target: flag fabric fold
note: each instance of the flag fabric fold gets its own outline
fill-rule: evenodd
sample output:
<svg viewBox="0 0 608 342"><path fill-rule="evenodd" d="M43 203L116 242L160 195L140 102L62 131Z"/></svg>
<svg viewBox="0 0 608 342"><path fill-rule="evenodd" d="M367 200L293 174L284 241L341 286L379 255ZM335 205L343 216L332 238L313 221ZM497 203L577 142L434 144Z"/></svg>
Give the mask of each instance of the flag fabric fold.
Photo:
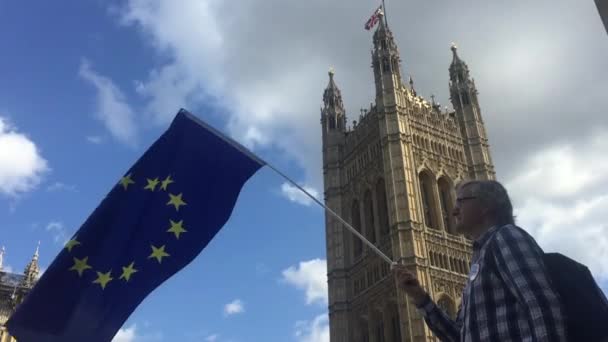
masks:
<svg viewBox="0 0 608 342"><path fill-rule="evenodd" d="M263 161L202 122L185 110L180 110L168 129L120 179L58 255L7 323L8 330L20 342L109 342L135 309L147 295L193 260L204 248L229 219L239 194L246 181L264 165Z"/></svg>
<svg viewBox="0 0 608 342"><path fill-rule="evenodd" d="M374 12L370 17L364 26L366 30L371 30L379 21L381 17L382 13L382 5L380 5Z"/></svg>

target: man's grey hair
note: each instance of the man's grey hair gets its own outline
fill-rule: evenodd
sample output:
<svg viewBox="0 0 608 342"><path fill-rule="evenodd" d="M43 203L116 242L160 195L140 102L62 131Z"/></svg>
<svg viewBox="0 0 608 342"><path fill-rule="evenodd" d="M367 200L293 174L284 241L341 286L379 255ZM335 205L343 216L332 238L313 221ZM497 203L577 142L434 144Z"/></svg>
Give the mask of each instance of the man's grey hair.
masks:
<svg viewBox="0 0 608 342"><path fill-rule="evenodd" d="M468 188L472 196L474 196L485 206L490 209L491 213L497 221L496 223L501 225L510 224L514 224L513 207L507 191L501 183L493 180L470 180L459 184L458 189Z"/></svg>

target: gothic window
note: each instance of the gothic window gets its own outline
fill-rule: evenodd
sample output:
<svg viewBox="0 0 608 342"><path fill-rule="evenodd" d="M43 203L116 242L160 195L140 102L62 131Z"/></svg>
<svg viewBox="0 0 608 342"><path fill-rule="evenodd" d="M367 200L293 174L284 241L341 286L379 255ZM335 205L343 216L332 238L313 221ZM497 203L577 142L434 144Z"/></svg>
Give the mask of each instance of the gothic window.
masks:
<svg viewBox="0 0 608 342"><path fill-rule="evenodd" d="M469 97L466 91L462 93L462 101L464 105L468 105L470 103L469 98Z"/></svg>
<svg viewBox="0 0 608 342"><path fill-rule="evenodd" d="M374 211L371 193L368 189L365 193L364 198L365 220L366 237L370 242L375 243L376 239L374 219Z"/></svg>
<svg viewBox="0 0 608 342"><path fill-rule="evenodd" d="M388 234L389 230L389 226L388 213L386 193L385 183L382 178L377 181L376 187L376 195L378 206L378 216L380 228L380 232L381 236Z"/></svg>
<svg viewBox="0 0 608 342"><path fill-rule="evenodd" d="M356 199L352 204L351 219L352 225L360 234L361 230L361 226L360 209L359 203ZM353 253L355 258L359 257L362 253L362 242L359 238L354 235L351 235L353 240Z"/></svg>
<svg viewBox="0 0 608 342"><path fill-rule="evenodd" d="M424 218L424 222L427 227L437 229L438 227L436 220L437 215L436 214L434 203L433 189L433 185L431 180L431 176L427 172L422 172L419 176L420 189L422 197L422 206Z"/></svg>
<svg viewBox="0 0 608 342"><path fill-rule="evenodd" d="M393 58L392 61L392 67L394 71L395 69L395 71L399 69L398 66L398 60L397 58Z"/></svg>
<svg viewBox="0 0 608 342"><path fill-rule="evenodd" d="M388 49L387 48L387 44L386 40L382 40L381 43L381 48L384 50Z"/></svg>
<svg viewBox="0 0 608 342"><path fill-rule="evenodd" d="M454 225L455 225L453 217L451 214L453 209L452 188L450 185L450 183L445 176L438 181L441 209L444 226L448 232L454 234Z"/></svg>
<svg viewBox="0 0 608 342"><path fill-rule="evenodd" d="M402 340L401 335L401 330L400 321L397 313L392 317L391 321L392 341L400 341Z"/></svg>
<svg viewBox="0 0 608 342"><path fill-rule="evenodd" d="M445 295L443 295L437 302L437 306L443 310L449 317L454 318L455 318L456 314L455 310L455 306L452 300L449 296Z"/></svg>
<svg viewBox="0 0 608 342"><path fill-rule="evenodd" d="M360 323L362 327L361 336L361 341L364 342L368 342L370 341L368 328L367 327L367 322L363 320Z"/></svg>
<svg viewBox="0 0 608 342"><path fill-rule="evenodd" d="M383 342L385 341L384 336L384 325L382 320L379 320L378 324L376 326L376 337L375 341L378 342Z"/></svg>
<svg viewBox="0 0 608 342"><path fill-rule="evenodd" d="M389 62L387 58L384 58L382 62L383 66L383 71L388 73L389 71L390 73L390 66Z"/></svg>
<svg viewBox="0 0 608 342"><path fill-rule="evenodd" d="M335 121L333 116L330 116L328 120L329 122L329 127L330 129L334 129L336 128Z"/></svg>

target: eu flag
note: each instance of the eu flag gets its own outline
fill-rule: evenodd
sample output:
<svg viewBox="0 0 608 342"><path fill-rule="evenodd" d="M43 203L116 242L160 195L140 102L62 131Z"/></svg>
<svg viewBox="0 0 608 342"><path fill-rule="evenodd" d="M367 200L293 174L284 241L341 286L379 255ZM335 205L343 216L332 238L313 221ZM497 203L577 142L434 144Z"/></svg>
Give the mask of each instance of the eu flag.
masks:
<svg viewBox="0 0 608 342"><path fill-rule="evenodd" d="M149 293L195 258L228 220L243 184L265 163L246 150L214 130L186 111L181 109L169 128L120 179L78 231L69 241L7 323L9 332L20 342L56 342L110 341L133 311Z"/></svg>

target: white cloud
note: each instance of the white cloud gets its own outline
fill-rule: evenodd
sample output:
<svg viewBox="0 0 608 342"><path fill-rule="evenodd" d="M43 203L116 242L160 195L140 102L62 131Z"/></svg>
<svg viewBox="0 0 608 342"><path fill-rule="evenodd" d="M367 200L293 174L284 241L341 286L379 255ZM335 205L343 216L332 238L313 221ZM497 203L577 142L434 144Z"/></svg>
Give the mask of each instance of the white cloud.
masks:
<svg viewBox="0 0 608 342"><path fill-rule="evenodd" d="M314 260L300 262L298 266L292 266L282 272L283 280L299 289L304 290L306 295L306 304L311 304L315 303L323 304L327 304L328 300L327 269L326 260L318 259L312 259Z"/></svg>
<svg viewBox="0 0 608 342"><path fill-rule="evenodd" d="M98 136L87 136L86 138L88 142L95 144L101 144L103 141L102 137Z"/></svg>
<svg viewBox="0 0 608 342"><path fill-rule="evenodd" d="M374 84L370 64L371 33L361 28L374 7L364 2L315 0L297 3L278 0L255 1L185 0L178 3L153 0L128 0L118 13L123 24L138 29L164 62L156 66L145 80L135 82L135 90L148 99L149 110L157 121L167 122L179 107L199 108L201 103L216 105L227 111L230 133L248 146L274 144L306 170L306 183L321 189L321 150L319 110L323 88L327 83L326 69L333 65L337 68L336 80L343 94L349 120L357 119L360 107L367 107L374 99ZM451 60L449 43L454 40L462 44L461 57L467 61L481 93L482 109L500 174L508 174L514 166L512 162L527 147L555 141L556 133L570 136L581 135L584 129L606 122L601 100L608 87L608 81L594 77L605 70L607 47L601 44L590 45L585 43L589 38L604 39L594 25L573 25L598 16L591 2L574 10L563 11L569 6L566 0L558 1L552 6L541 4L507 6L500 3L491 4L478 0L465 5L424 2L411 3L397 2L390 5L391 27L401 51L403 75L414 75L418 92L425 95L436 94L438 100L448 104L448 66ZM553 98L556 91L578 100L561 103ZM413 35L407 33L431 21L436 25ZM513 140L513 131L525 132L524 136ZM519 38L512 44L503 44L513 37ZM550 62L538 57L552 55ZM269 13L282 13L269 20ZM572 60L587 60L573 66ZM584 120L574 113L585 114ZM507 97L519 101L503 101ZM565 30L564 22L572 23Z"/></svg>
<svg viewBox="0 0 608 342"><path fill-rule="evenodd" d="M227 316L245 312L244 311L244 305L242 301L238 299L236 299L230 303L226 304L224 308L224 314Z"/></svg>
<svg viewBox="0 0 608 342"><path fill-rule="evenodd" d="M113 342L135 342L137 337L136 332L136 325L134 324L127 328L121 328L115 336L112 341Z"/></svg>
<svg viewBox="0 0 608 342"><path fill-rule="evenodd" d="M44 174L49 170L46 160L42 157L36 144L25 135L19 132L13 127L9 123L5 118L0 117L0 194L4 194L13 197L26 192L34 190L40 183Z"/></svg>
<svg viewBox="0 0 608 342"><path fill-rule="evenodd" d="M45 229L53 235L54 242L62 244L66 242L68 237L67 234L66 228L64 226L62 222L55 221L48 223Z"/></svg>
<svg viewBox="0 0 608 342"><path fill-rule="evenodd" d="M330 340L329 323L327 314L323 314L316 317L310 322L304 321L300 321L296 323L296 327L295 336L298 342L329 342Z"/></svg>
<svg viewBox="0 0 608 342"><path fill-rule="evenodd" d="M275 144L307 169L307 183L320 184L319 170L320 130L318 123L318 106L327 77L325 73L331 63L324 55L324 49L316 49L315 56L311 58L309 46L304 47L299 44L311 41L304 30L295 36L285 33L260 16L252 14L252 10L266 9L265 13L299 13L282 1L271 1L262 5L249 0L237 4L215 0L184 0L179 3L138 0L130 0L122 10L122 23L139 28L150 43L168 62L153 69L146 80L136 82L136 91L149 100L147 112L152 113L156 122L168 122L180 107L195 107L204 102L218 106L229 113L226 119L230 133L248 147ZM299 27L308 19L296 15ZM312 6L304 9L310 16L314 10ZM367 46L362 46L362 53L367 55ZM290 139L280 139L287 135Z"/></svg>
<svg viewBox="0 0 608 342"><path fill-rule="evenodd" d="M205 338L205 341L209 342L213 342L218 341L216 340L220 337L219 336L218 334L212 334L214 335L210 335Z"/></svg>
<svg viewBox="0 0 608 342"><path fill-rule="evenodd" d="M79 69L79 75L85 80L95 87L97 91L97 118L103 122L105 126L116 139L121 142L131 146L135 146L137 139L137 133L134 118L134 114L131 108L128 104L124 95L118 87L108 78L94 71L87 60L83 60ZM97 138L93 138L93 143Z"/></svg>
<svg viewBox="0 0 608 342"><path fill-rule="evenodd" d="M76 189L75 185L68 185L64 183L60 182L55 182L47 187L47 191L52 191L50 192L56 191L60 191L62 190L75 192L77 190Z"/></svg>
<svg viewBox="0 0 608 342"><path fill-rule="evenodd" d="M281 185L281 193L287 198L291 201L297 203L307 206L313 203L312 199L301 191L301 190L289 183L286 182ZM318 199L318 191L311 187L307 186L302 186L306 191L314 197Z"/></svg>
<svg viewBox="0 0 608 342"><path fill-rule="evenodd" d="M521 167L522 172L506 184L514 200L517 223L530 232L539 242L545 250L559 251L587 265L596 277L608 280L608 266L604 261L608 259L608 162L602 158L597 158L608 151L608 135L604 132L598 132L583 140L546 148L531 155Z"/></svg>
<svg viewBox="0 0 608 342"><path fill-rule="evenodd" d="M9 273L13 273L13 267L10 265L3 265L2 267L2 271L5 272Z"/></svg>

